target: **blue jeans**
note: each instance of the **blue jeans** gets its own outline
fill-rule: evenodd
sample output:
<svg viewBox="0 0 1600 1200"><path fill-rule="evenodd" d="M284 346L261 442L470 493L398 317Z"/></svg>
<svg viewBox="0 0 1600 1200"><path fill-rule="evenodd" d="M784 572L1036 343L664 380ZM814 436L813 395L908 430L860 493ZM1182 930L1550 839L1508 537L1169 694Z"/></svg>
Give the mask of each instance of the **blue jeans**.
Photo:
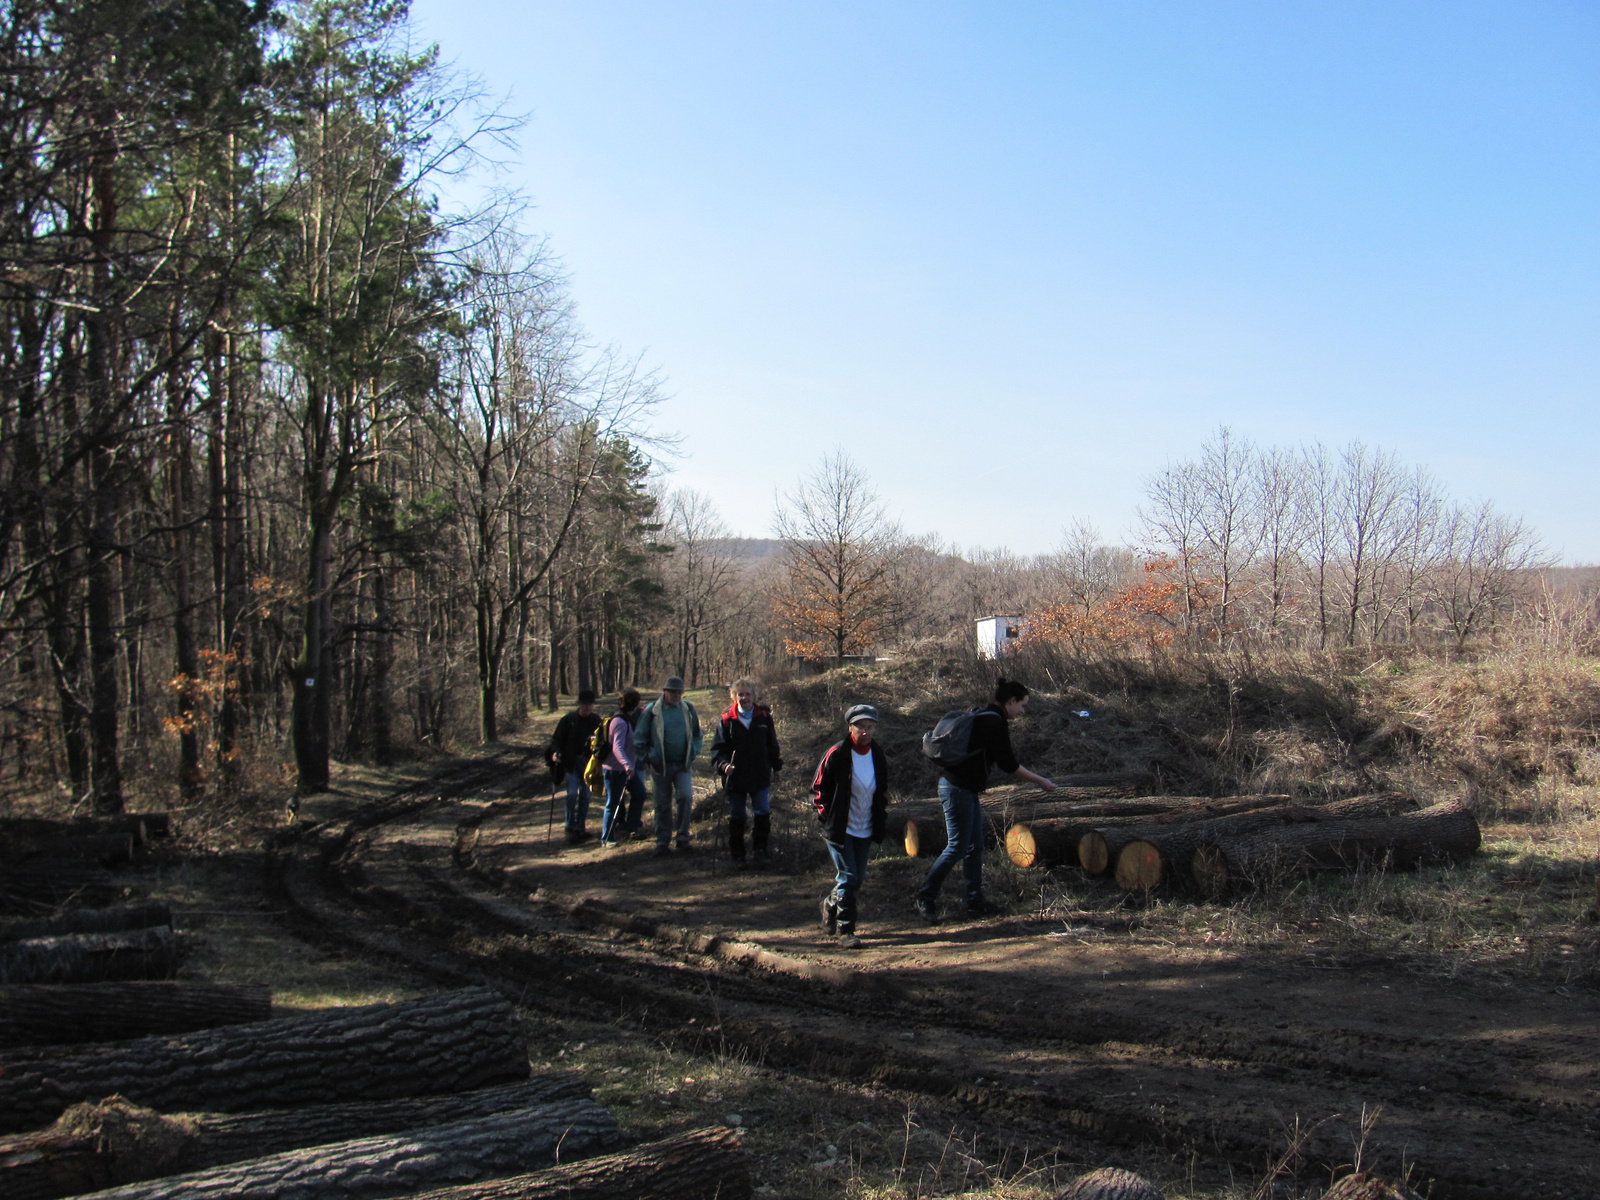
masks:
<svg viewBox="0 0 1600 1200"><path fill-rule="evenodd" d="M607 797L602 823L602 841L616 841L623 831L637 831L641 824L643 805L647 794L644 782L636 775L630 776L624 771L605 769L604 774L606 783Z"/></svg>
<svg viewBox="0 0 1600 1200"><path fill-rule="evenodd" d="M692 774L688 769L664 773L651 767L657 844L664 847L673 839L674 833L679 846L689 846L693 803ZM674 798L676 798L676 820L674 820Z"/></svg>
<svg viewBox="0 0 1600 1200"><path fill-rule="evenodd" d="M842 846L827 841L827 848L836 868L836 879L832 897L838 912L838 929L841 934L854 934L857 911L857 895L865 879L871 843L869 838L846 835Z"/></svg>
<svg viewBox="0 0 1600 1200"><path fill-rule="evenodd" d="M935 900L944 881L959 860L962 865L966 888L966 901L970 905L983 899L982 871L983 867L983 816L979 795L955 785L945 778L940 778L939 795L945 816L948 842L943 852L930 869L918 894L918 899L931 902Z"/></svg>
<svg viewBox="0 0 1600 1200"><path fill-rule="evenodd" d="M581 770L567 772L565 779L566 792L565 827L568 832L583 831L586 826L587 813L592 797Z"/></svg>
<svg viewBox="0 0 1600 1200"><path fill-rule="evenodd" d="M743 822L746 818L746 800L749 799L749 810L754 815L762 816L770 814L770 788L764 788L752 793L745 793L730 791L726 793L729 806L729 816Z"/></svg>

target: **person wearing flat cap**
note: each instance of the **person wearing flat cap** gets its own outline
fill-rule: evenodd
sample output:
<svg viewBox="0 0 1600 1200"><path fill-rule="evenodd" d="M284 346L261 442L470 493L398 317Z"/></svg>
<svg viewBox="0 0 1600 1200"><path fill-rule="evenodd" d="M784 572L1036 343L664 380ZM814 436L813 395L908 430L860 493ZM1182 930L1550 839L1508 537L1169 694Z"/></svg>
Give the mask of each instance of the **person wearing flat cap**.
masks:
<svg viewBox="0 0 1600 1200"><path fill-rule="evenodd" d="M857 898L867 871L870 844L884 839L889 780L886 756L874 741L879 715L877 708L859 703L845 713L849 736L829 748L821 759L813 783L813 801L828 849L836 870L835 885L821 902L822 924L828 935L838 934L841 949L857 949L862 944L857 934Z"/></svg>
<svg viewBox="0 0 1600 1200"><path fill-rule="evenodd" d="M671 676L663 683L660 700L649 703L636 722L638 759L651 767L656 827L656 855L666 855L675 837L678 851L687 852L691 849L690 827L693 807L692 763L701 751L703 735L694 706L683 697L685 682L681 677Z"/></svg>

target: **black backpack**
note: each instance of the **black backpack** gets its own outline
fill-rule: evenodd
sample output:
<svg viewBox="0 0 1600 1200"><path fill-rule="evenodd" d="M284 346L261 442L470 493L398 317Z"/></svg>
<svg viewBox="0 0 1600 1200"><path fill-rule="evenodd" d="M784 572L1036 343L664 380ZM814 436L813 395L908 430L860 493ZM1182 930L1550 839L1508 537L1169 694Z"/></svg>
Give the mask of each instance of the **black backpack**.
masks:
<svg viewBox="0 0 1600 1200"><path fill-rule="evenodd" d="M973 711L948 711L938 722L933 730L924 734L921 747L923 755L940 767L948 770L961 766L981 753L981 749L976 751L971 748L972 734L976 718L989 710L984 709Z"/></svg>

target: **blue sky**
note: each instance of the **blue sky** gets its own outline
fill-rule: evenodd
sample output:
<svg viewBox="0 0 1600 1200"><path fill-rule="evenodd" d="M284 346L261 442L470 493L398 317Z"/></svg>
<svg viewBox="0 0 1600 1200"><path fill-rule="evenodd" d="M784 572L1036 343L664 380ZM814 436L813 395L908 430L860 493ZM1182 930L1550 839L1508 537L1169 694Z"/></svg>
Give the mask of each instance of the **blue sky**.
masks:
<svg viewBox="0 0 1600 1200"><path fill-rule="evenodd" d="M1600 560L1600 5L1570 2L984 3L611 3L606 0L415 0L416 31L529 119L503 180L534 202L528 221L567 262L583 320L595 337L647 355L670 383L656 423L682 437L673 480L711 495L736 533L766 535L774 496L837 446L863 466L904 526L964 545L1047 551L1074 518L1090 519L1110 539L1132 536L1144 478L1224 424L1260 443L1366 440L1433 469L1454 493L1525 515L1567 562Z"/></svg>

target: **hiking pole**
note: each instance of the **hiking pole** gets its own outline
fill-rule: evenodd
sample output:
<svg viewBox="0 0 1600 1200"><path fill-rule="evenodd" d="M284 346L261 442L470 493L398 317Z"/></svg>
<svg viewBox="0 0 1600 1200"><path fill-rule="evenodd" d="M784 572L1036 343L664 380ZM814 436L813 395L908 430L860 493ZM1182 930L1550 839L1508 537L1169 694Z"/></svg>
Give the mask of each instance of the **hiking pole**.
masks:
<svg viewBox="0 0 1600 1200"><path fill-rule="evenodd" d="M546 838L547 846L552 837L554 811L556 803L556 782L554 774L550 772L551 798L547 823L547 834Z"/></svg>

